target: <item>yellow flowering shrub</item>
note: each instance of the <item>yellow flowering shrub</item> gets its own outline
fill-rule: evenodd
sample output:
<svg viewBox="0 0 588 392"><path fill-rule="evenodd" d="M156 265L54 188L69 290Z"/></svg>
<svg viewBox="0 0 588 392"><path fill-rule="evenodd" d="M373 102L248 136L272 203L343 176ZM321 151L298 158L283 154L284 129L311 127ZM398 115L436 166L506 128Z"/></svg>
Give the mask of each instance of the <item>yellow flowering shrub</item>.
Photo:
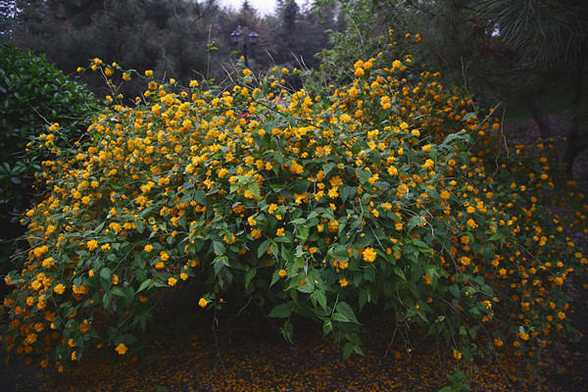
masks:
<svg viewBox="0 0 588 392"><path fill-rule="evenodd" d="M471 100L443 85L440 74L420 70L407 59L379 56L354 63L354 81L321 97L284 89L281 69L258 81L249 71L232 89L204 88L196 81L183 88L177 83L158 83L147 70L148 90L129 107L114 90L109 108L89 127L87 136L72 150L54 150L55 159L44 161L41 177L50 192L24 217L30 249L20 268L5 279L14 289L4 302L11 318L4 342L8 350L45 365L80 359L89 347L104 347L121 356L134 351L137 332L148 323L155 296L195 280L194 311L239 309L254 297L269 317L284 319L283 335L292 337L292 316L310 317L342 344L344 354L361 353L360 332L365 309L393 314L396 324L389 329L418 327L447 345L449 356L460 359L480 350L494 350L510 343L518 353L533 353L571 329L567 319L570 309L564 288L571 274L585 268L587 259L564 232L564 220L551 211L554 183L546 154L526 159L523 146L503 154L496 136L501 125L491 115L478 115ZM90 68L103 73L112 87L138 74L102 64L95 59ZM585 226L585 207L572 218ZM582 202L580 193L569 196Z"/></svg>

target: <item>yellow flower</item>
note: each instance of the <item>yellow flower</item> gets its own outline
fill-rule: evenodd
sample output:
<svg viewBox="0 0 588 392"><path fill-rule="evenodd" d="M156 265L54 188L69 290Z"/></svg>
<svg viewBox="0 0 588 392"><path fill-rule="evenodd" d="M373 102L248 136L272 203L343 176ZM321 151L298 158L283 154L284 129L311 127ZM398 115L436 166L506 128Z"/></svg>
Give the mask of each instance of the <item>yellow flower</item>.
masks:
<svg viewBox="0 0 588 392"><path fill-rule="evenodd" d="M168 278L167 282L170 287L172 287L176 285L177 283L177 279L173 277L169 277L171 278Z"/></svg>
<svg viewBox="0 0 588 392"><path fill-rule="evenodd" d="M154 74L152 70L149 69L145 71L145 76L149 78L153 77L153 73Z"/></svg>
<svg viewBox="0 0 588 392"><path fill-rule="evenodd" d="M343 288L348 286L349 282L345 277L343 277L339 279L339 283L340 287L344 287Z"/></svg>
<svg viewBox="0 0 588 392"><path fill-rule="evenodd" d="M128 350L128 348L124 343L120 343L115 347L115 351L118 355L122 355L121 356L126 354Z"/></svg>
<svg viewBox="0 0 588 392"><path fill-rule="evenodd" d="M65 286L62 284L60 283L56 285L53 290L56 294L61 295L65 292Z"/></svg>
<svg viewBox="0 0 588 392"><path fill-rule="evenodd" d="M98 242L95 240L90 240L86 242L86 246L88 250L93 251L98 247Z"/></svg>
<svg viewBox="0 0 588 392"><path fill-rule="evenodd" d="M327 193L329 198L334 199L338 197L339 195L337 186L329 189L328 193Z"/></svg>
<svg viewBox="0 0 588 392"><path fill-rule="evenodd" d="M146 244L144 247L144 251L147 253L149 253L153 251L153 246L150 244Z"/></svg>
<svg viewBox="0 0 588 392"><path fill-rule="evenodd" d="M346 123L350 122L352 119L352 118L349 114L345 113L339 117L339 118L341 122Z"/></svg>
<svg viewBox="0 0 588 392"><path fill-rule="evenodd" d="M82 332L84 334L88 332L90 328L90 324L88 320L83 320L80 324L80 328L79 326L80 332Z"/></svg>
<svg viewBox="0 0 588 392"><path fill-rule="evenodd" d="M278 272L278 276L282 279L286 277L287 275L287 271L284 269L280 269Z"/></svg>
<svg viewBox="0 0 588 392"><path fill-rule="evenodd" d="M198 302L198 306L204 309L205 308L206 308L208 304L208 300L206 299L207 298L201 297Z"/></svg>
<svg viewBox="0 0 588 392"><path fill-rule="evenodd" d="M297 162L296 161L292 161L290 165L290 170L293 174L297 174L298 175L303 173L304 171L304 167Z"/></svg>
<svg viewBox="0 0 588 392"><path fill-rule="evenodd" d="M453 358L458 361L462 359L463 354L459 351L455 349L453 351Z"/></svg>
<svg viewBox="0 0 588 392"><path fill-rule="evenodd" d="M399 196L403 196L407 194L409 191L409 189L407 185L403 183L401 183L397 188L397 193Z"/></svg>
<svg viewBox="0 0 588 392"><path fill-rule="evenodd" d="M250 226L255 226L257 222L256 221L254 217L253 216L249 216L251 217L248 217L247 221Z"/></svg>
<svg viewBox="0 0 588 392"><path fill-rule="evenodd" d="M422 166L423 168L428 169L432 169L434 166L434 161L428 158Z"/></svg>
<svg viewBox="0 0 588 392"><path fill-rule="evenodd" d="M470 218L466 223L469 228L471 229L475 229L479 226L478 225L475 220L474 220Z"/></svg>
<svg viewBox="0 0 588 392"><path fill-rule="evenodd" d="M278 228L276 231L276 236L281 237L285 236L285 229L283 228Z"/></svg>
<svg viewBox="0 0 588 392"><path fill-rule="evenodd" d="M362 252L362 258L365 262L369 263L373 263L376 259L377 255L376 250L370 247L366 247Z"/></svg>
<svg viewBox="0 0 588 392"><path fill-rule="evenodd" d="M278 209L278 205L274 203L271 203L268 207L268 213L273 215L276 210Z"/></svg>
<svg viewBox="0 0 588 392"><path fill-rule="evenodd" d="M431 276L427 274L424 274L423 277L423 281L425 285L431 285L433 280Z"/></svg>
<svg viewBox="0 0 588 392"><path fill-rule="evenodd" d="M113 222L109 224L109 228L117 234L121 231L121 226L120 224L116 222Z"/></svg>
<svg viewBox="0 0 588 392"><path fill-rule="evenodd" d="M257 229L253 229L250 234L253 239L257 239L261 238L262 234L261 230Z"/></svg>
<svg viewBox="0 0 588 392"><path fill-rule="evenodd" d="M47 257L49 258L45 258L41 263L42 267L45 268L50 268L54 266L55 265L55 261L53 257Z"/></svg>
<svg viewBox="0 0 588 392"><path fill-rule="evenodd" d="M35 257L37 257L37 258L42 256L48 252L48 247L45 245L41 246L33 249L33 251L32 251Z"/></svg>

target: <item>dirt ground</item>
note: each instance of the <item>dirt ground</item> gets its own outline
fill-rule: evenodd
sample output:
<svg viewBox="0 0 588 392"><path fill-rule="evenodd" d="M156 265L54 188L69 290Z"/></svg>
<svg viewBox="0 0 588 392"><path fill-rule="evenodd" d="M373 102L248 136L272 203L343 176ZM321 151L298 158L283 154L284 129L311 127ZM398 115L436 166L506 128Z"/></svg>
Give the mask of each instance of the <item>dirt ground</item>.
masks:
<svg viewBox="0 0 588 392"><path fill-rule="evenodd" d="M456 365L455 361L427 341L414 341L410 351L406 346L389 345L389 331L382 320L366 325L365 356L355 356L343 362L338 347L321 338L319 328L304 322L296 325L297 338L294 346L284 342L279 335L277 325L270 322L261 324L247 320L221 320L218 330L214 334L210 328L212 321L195 311L193 316L176 321L176 326L155 331L144 352L116 361L110 353L97 353L62 375L51 373L44 374L21 366L12 365L9 374L12 384L2 384L2 392L97 391L210 392L258 392L267 391L283 392L420 391L438 391L440 387L448 384L446 376ZM486 363L478 361L475 367L466 365L464 369L472 378L471 390L479 392L534 391L584 392L588 390L586 344L586 339L574 346L557 348L532 368L524 368L521 361L508 353Z"/></svg>

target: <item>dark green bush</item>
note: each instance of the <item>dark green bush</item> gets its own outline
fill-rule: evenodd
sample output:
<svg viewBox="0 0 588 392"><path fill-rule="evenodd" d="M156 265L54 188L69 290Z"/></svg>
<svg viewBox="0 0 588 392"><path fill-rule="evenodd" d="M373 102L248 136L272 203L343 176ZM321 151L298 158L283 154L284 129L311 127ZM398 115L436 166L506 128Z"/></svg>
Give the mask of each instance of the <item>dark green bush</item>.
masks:
<svg viewBox="0 0 588 392"><path fill-rule="evenodd" d="M40 169L38 164L44 152L37 151L27 151L26 146L31 139L52 123L58 122L62 128L60 143L69 143L80 135L90 116L98 106L98 102L94 96L85 86L70 79L42 56L10 46L2 45L0 51L0 260L6 260L14 249L12 240L22 232L18 222L18 216L30 203L33 197L33 184L34 174Z"/></svg>

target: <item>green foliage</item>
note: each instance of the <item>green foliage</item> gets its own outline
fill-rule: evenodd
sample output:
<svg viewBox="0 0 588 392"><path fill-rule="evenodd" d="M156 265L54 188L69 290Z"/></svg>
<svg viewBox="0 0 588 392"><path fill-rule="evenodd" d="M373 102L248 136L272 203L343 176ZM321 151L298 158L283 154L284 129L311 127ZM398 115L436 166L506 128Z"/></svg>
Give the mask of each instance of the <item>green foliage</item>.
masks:
<svg viewBox="0 0 588 392"><path fill-rule="evenodd" d="M310 89L316 88L320 90L329 84L345 83L353 79L353 62L360 58L367 58L386 47L388 26L380 23L373 4L369 1L345 1L340 3L343 8L339 16L339 25L337 30L331 31L329 38L330 45L319 53L320 65L317 70L309 73L306 83ZM334 3L331 1L324 1L325 6Z"/></svg>
<svg viewBox="0 0 588 392"><path fill-rule="evenodd" d="M40 171L40 160L48 155L45 151L27 149L27 144L46 130L48 126L55 122L59 122L61 126L60 136L55 142L65 146L71 143L81 135L81 131L88 123L90 114L96 111L98 106L96 100L86 87L69 79L60 71L43 57L8 46L0 46L0 220L2 227L0 234L2 241L9 240L20 234L21 230L16 222L20 213L29 206L33 193L32 187L35 173ZM14 247L9 242L2 247L3 251L2 259L6 260Z"/></svg>

